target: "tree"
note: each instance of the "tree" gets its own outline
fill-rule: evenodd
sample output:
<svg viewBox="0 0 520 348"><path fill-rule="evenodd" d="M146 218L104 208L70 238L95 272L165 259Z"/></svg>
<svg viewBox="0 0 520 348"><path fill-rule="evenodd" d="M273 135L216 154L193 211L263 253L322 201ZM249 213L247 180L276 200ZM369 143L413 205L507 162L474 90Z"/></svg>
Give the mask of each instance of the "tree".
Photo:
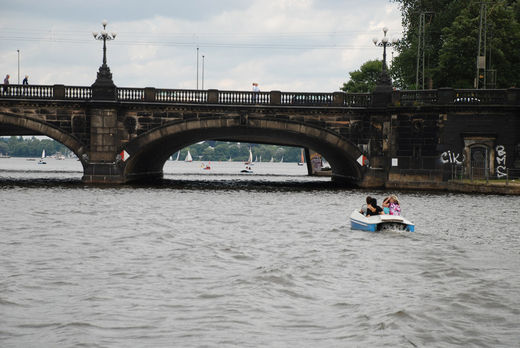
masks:
<svg viewBox="0 0 520 348"><path fill-rule="evenodd" d="M7 155L9 152L9 147L5 141L0 141L0 154L5 155Z"/></svg>
<svg viewBox="0 0 520 348"><path fill-rule="evenodd" d="M38 139L34 137L30 138L12 136L9 138L0 138L0 142L2 150L0 152L7 152L14 157L39 157L44 149L48 155L54 154L58 151L65 155L71 151L68 148L52 139Z"/></svg>
<svg viewBox="0 0 520 348"><path fill-rule="evenodd" d="M425 80L430 81L433 88L444 87L473 87L476 71L476 56L477 58L480 18L480 1L440 0L392 0L400 4L403 18L402 22L404 30L403 36L396 48L399 54L394 60L392 66L393 77L400 88L415 89L417 62L417 53L419 34L419 21L421 14L425 12L425 74ZM518 66L520 49L516 43L519 42L520 0L487 0L487 69L497 69L497 87L502 88L519 85L519 71L513 67Z"/></svg>
<svg viewBox="0 0 520 348"><path fill-rule="evenodd" d="M364 63L359 69L349 73L350 77L348 82L343 84L342 90L349 93L366 93L371 92L375 89L378 77L380 76L382 69L382 61L378 60L371 60Z"/></svg>
<svg viewBox="0 0 520 348"><path fill-rule="evenodd" d="M476 59L478 44L480 9L480 3L471 3L465 8L449 27L443 28L443 45L440 51L439 60L439 75L437 79L441 85L463 88L473 88L476 75ZM520 50L517 45L520 40L520 25L516 19L514 12L506 0L489 3L487 10L487 48L486 57L488 69L493 69L497 71L497 88L505 88L517 85L520 80L520 73L517 68L520 63ZM471 62L468 64L461 64L461 62Z"/></svg>

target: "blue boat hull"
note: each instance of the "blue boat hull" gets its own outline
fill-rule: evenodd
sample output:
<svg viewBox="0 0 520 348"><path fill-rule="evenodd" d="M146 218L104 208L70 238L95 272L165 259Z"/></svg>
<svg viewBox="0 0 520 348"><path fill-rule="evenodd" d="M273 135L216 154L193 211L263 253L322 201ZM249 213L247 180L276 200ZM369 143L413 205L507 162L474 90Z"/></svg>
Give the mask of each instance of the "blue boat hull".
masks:
<svg viewBox="0 0 520 348"><path fill-rule="evenodd" d="M399 230L413 232L415 231L415 227L412 223L405 219L399 216L381 215L375 216L371 216L367 217L360 213L356 210L351 214L350 219L351 225L351 229L375 232L382 230Z"/></svg>

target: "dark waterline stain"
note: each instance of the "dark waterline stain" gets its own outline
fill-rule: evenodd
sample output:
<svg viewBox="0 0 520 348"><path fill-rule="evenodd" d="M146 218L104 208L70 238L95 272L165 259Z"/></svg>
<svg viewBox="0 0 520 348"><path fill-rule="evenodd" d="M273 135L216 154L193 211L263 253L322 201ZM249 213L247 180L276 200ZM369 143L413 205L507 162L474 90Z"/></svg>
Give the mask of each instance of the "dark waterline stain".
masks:
<svg viewBox="0 0 520 348"><path fill-rule="evenodd" d="M356 188L345 184L331 181L289 181L241 180L181 180L165 179L152 182L143 182L114 185L108 184L86 184L78 179L45 179L41 178L35 179L21 179L5 178L0 180L0 189L23 188L48 188L52 187L56 188L79 189L91 188L102 189L126 189L133 188L195 190L225 190L272 191L309 191L322 190L326 191L335 190L351 190Z"/></svg>

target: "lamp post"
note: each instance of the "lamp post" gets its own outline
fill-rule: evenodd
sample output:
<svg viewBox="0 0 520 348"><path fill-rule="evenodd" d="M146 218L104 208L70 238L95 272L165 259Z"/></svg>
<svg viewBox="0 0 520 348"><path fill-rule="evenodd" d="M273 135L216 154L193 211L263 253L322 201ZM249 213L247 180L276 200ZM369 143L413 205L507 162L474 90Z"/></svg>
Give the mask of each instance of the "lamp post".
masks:
<svg viewBox="0 0 520 348"><path fill-rule="evenodd" d="M18 80L17 84L20 84L20 51L21 50L17 49L18 59Z"/></svg>
<svg viewBox="0 0 520 348"><path fill-rule="evenodd" d="M392 99L392 91L393 91L391 78L390 78L386 62L386 48L394 46L398 42L395 39L390 42L387 36L388 28L384 27L383 29L384 35L382 39L380 40L376 38L372 40L374 44L379 47L383 47L383 61L382 70L376 83L376 87L373 92L372 105L377 107L381 107L386 106L390 104Z"/></svg>
<svg viewBox="0 0 520 348"><path fill-rule="evenodd" d="M93 88L92 94L93 99L111 99L115 98L115 86L112 80L112 75L109 68L106 63L106 41L114 40L117 34L113 32L109 34L106 30L107 22L106 20L102 20L103 29L100 33L96 32L92 32L93 38L97 40L103 41L103 62L97 74L97 78L92 86Z"/></svg>
<svg viewBox="0 0 520 348"><path fill-rule="evenodd" d="M202 55L202 90L204 90L204 63L205 55Z"/></svg>
<svg viewBox="0 0 520 348"><path fill-rule="evenodd" d="M379 78L377 82L378 85L386 85L391 86L392 82L390 77L388 73L388 70L386 62L386 48L394 46L398 42L394 38L391 43L387 37L388 27L383 27L384 37L380 40L377 38L373 38L373 42L375 46L383 47L383 62L382 71Z"/></svg>

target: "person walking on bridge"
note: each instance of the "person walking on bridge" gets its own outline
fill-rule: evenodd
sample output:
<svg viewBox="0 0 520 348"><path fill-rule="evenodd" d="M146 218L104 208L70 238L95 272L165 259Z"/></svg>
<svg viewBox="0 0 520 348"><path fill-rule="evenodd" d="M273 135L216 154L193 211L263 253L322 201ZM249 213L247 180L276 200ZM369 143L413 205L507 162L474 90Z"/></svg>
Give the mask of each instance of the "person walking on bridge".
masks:
<svg viewBox="0 0 520 348"><path fill-rule="evenodd" d="M252 84L253 88L252 86L253 95L252 100L255 105L258 99L258 94L260 91L259 86L258 88L258 83L254 82Z"/></svg>
<svg viewBox="0 0 520 348"><path fill-rule="evenodd" d="M24 78L22 83L23 85L27 85L29 84L28 81L28 77L30 76L26 75L25 74L25 78Z"/></svg>
<svg viewBox="0 0 520 348"><path fill-rule="evenodd" d="M4 94L7 94L9 90L9 80L10 76L11 75L7 74L4 80L3 85L3 90Z"/></svg>

